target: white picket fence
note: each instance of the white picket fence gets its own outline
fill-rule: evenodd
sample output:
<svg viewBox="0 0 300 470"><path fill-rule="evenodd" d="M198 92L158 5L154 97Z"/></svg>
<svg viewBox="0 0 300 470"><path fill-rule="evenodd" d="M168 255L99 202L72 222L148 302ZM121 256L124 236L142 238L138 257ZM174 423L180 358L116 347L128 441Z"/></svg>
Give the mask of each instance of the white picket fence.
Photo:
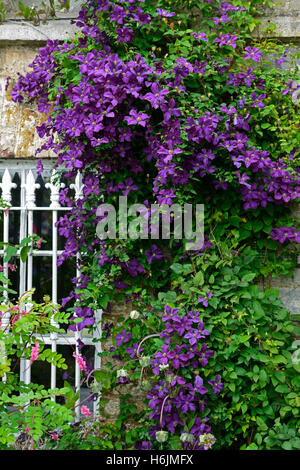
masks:
<svg viewBox="0 0 300 470"><path fill-rule="evenodd" d="M48 276L52 278L52 291L48 293L54 303L58 302L57 294L58 290L58 269L64 269L64 266L57 267L57 259L61 252L58 248L58 229L56 225L60 211L70 211L69 207L61 206L59 202L59 191L64 186L57 178L57 174L53 168L53 163L47 159L43 164L45 170L41 176L48 179L45 187L50 193L50 203L48 207L36 207L36 191L40 186L37 181L36 161L5 160L0 162L0 174L2 178L0 185L2 192L2 198L10 206L8 211L3 210L3 242L9 243L10 223L13 211L17 212L19 220L19 241L33 234L34 211L49 211L52 215L52 242L51 249L30 250L27 260L23 262L18 255L19 295L33 288L33 273L35 258L39 256L52 258L52 269ZM94 346L94 368L98 370L101 366L101 359L99 355L101 351L101 344L98 340L101 336L101 310L96 310L95 315L95 328L92 335L83 334L85 330L59 334L55 333L36 337L46 345L50 345L52 351L56 351L58 345L72 346L79 355L78 344L79 338L85 345ZM20 381L28 384L31 380L31 369L29 360L21 358L20 363ZM16 189L17 185L13 180L17 172L19 176L20 186L20 206L12 206L12 189ZM78 172L74 183L70 185L70 189L74 190L74 196L77 200L82 197L83 186L81 180L81 176ZM80 367L74 358L75 364L75 391L81 391ZM57 367L51 364L51 388L56 387L57 375ZM2 316L2 328L7 327L10 317L8 313ZM3 274L9 279L9 271L8 262L3 262ZM80 397L76 404L76 417L80 418ZM96 415L99 399L93 402L93 413ZM77 269L76 277L80 277L80 270ZM3 248L0 252L0 256L4 254ZM5 298L8 302L8 293Z"/></svg>

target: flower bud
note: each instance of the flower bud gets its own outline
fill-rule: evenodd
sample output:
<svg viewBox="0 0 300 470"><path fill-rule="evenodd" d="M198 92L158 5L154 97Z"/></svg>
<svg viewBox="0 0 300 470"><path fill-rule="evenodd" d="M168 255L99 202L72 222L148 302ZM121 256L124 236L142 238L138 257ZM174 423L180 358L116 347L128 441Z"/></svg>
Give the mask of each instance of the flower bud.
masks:
<svg viewBox="0 0 300 470"><path fill-rule="evenodd" d="M193 434L187 433L188 432L181 434L180 439L183 442L189 442L189 443L193 441L194 437Z"/></svg>
<svg viewBox="0 0 300 470"><path fill-rule="evenodd" d="M102 390L102 383L98 382L95 380L94 380L90 387L93 393L100 393Z"/></svg>
<svg viewBox="0 0 300 470"><path fill-rule="evenodd" d="M166 431L164 431L160 430L162 431L157 431L156 434L156 440L160 443L166 442L168 439L168 432Z"/></svg>
<svg viewBox="0 0 300 470"><path fill-rule="evenodd" d="M145 367L149 366L151 361L151 357L149 356L142 356L139 358L139 362L141 366L141 367Z"/></svg>
<svg viewBox="0 0 300 470"><path fill-rule="evenodd" d="M134 320L134 319L138 319L140 315L138 311L134 310L133 309L130 313L130 318Z"/></svg>

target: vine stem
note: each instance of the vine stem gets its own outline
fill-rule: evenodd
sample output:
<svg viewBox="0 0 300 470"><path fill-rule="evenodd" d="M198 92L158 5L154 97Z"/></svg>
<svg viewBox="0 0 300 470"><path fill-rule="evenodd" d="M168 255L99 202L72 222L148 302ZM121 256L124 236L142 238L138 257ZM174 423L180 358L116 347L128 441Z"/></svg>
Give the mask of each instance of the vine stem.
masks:
<svg viewBox="0 0 300 470"><path fill-rule="evenodd" d="M76 405L74 407L74 411L75 409L76 408L80 406L84 403L89 399L92 394L93 396L93 393L90 393L88 396Z"/></svg>
<svg viewBox="0 0 300 470"><path fill-rule="evenodd" d="M160 414L160 426L162 429L162 422L163 414L164 406L166 401L169 397L169 395L166 395L166 396L163 401Z"/></svg>
<svg viewBox="0 0 300 470"><path fill-rule="evenodd" d="M145 337L139 344L137 350L137 357L139 357L139 354L141 346L146 340L152 337L155 337L160 336L160 333L155 333L157 334L152 334Z"/></svg>
<svg viewBox="0 0 300 470"><path fill-rule="evenodd" d="M222 259L222 260L224 259L223 256L222 252L216 239L213 233L212 227L210 224L210 233L212 236L215 242L219 252Z"/></svg>
<svg viewBox="0 0 300 470"><path fill-rule="evenodd" d="M96 371L97 369L95 369L95 368L91 370L87 376L83 381L82 383L84 383L85 380L88 385L88 381L92 373Z"/></svg>

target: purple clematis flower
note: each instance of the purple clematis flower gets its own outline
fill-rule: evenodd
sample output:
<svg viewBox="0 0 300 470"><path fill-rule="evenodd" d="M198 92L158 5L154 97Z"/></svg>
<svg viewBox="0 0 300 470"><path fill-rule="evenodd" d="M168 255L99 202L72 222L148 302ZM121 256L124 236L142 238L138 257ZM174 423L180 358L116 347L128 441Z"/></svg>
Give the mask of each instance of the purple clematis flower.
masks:
<svg viewBox="0 0 300 470"><path fill-rule="evenodd" d="M205 33L197 32L199 33L192 33L192 34L196 39L201 40L208 42L208 40Z"/></svg>
<svg viewBox="0 0 300 470"><path fill-rule="evenodd" d="M146 114L141 112L138 112L134 109L129 112L129 116L125 116L124 120L126 121L128 125L139 125L143 127L145 127L148 119L150 118L150 116Z"/></svg>
<svg viewBox="0 0 300 470"><path fill-rule="evenodd" d="M200 296L197 301L198 303L202 303L204 305L202 306L208 307L208 299L212 297L214 295L210 292L209 291L206 298Z"/></svg>
<svg viewBox="0 0 300 470"><path fill-rule="evenodd" d="M137 441L135 444L135 449L138 450L150 450L152 446L152 443L149 441Z"/></svg>
<svg viewBox="0 0 300 470"><path fill-rule="evenodd" d="M172 17L176 15L176 13L174 12L170 12L164 9L158 8L156 10L159 15L163 17Z"/></svg>
<svg viewBox="0 0 300 470"><path fill-rule="evenodd" d="M246 53L243 58L246 59L252 59L253 61L258 63L262 57L262 53L258 48L254 47L252 48L248 46L248 47L245 48Z"/></svg>
<svg viewBox="0 0 300 470"><path fill-rule="evenodd" d="M150 92L143 96L143 99L149 101L153 108L156 109L161 105L165 103L166 103L165 96L169 93L169 89L161 89L157 82L156 82L151 85L151 92Z"/></svg>
<svg viewBox="0 0 300 470"><path fill-rule="evenodd" d="M198 340L205 337L205 331L207 330L197 330L193 328L193 329L186 334L185 334L184 338L189 340L190 345L192 346L198 343Z"/></svg>
<svg viewBox="0 0 300 470"><path fill-rule="evenodd" d="M216 394L220 393L220 392L224 387L223 383L221 383L221 379L220 375L217 375L212 381L208 381L208 382L213 388L213 393Z"/></svg>
<svg viewBox="0 0 300 470"><path fill-rule="evenodd" d="M115 338L116 342L116 345L119 346L128 342L132 336L132 334L131 333L127 333L126 329L124 329L119 333L117 334Z"/></svg>
<svg viewBox="0 0 300 470"><path fill-rule="evenodd" d="M239 38L235 35L230 35L230 33L225 34L221 33L220 32L219 36L212 42L219 43L219 47L226 45L233 47L235 50L236 46L236 40Z"/></svg>
<svg viewBox="0 0 300 470"><path fill-rule="evenodd" d="M208 392L208 390L204 387L203 383L203 379L198 375L197 375L194 382L194 391L200 393L202 395Z"/></svg>
<svg viewBox="0 0 300 470"><path fill-rule="evenodd" d="M146 250L145 253L146 256L149 264L150 264L154 261L152 260L158 260L163 258L162 251L161 249L154 244L153 244L151 250Z"/></svg>

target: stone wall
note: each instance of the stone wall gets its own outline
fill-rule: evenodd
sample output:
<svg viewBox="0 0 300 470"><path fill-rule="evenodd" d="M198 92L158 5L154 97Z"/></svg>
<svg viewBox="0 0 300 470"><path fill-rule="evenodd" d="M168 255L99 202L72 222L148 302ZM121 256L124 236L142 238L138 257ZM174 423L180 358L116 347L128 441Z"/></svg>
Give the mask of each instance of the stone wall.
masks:
<svg viewBox="0 0 300 470"><path fill-rule="evenodd" d="M298 256L298 266L294 271L294 275L292 278L288 277L281 277L271 280L272 286L280 291L280 297L283 303L290 312L293 320L298 322L300 325L300 260ZM300 218L300 203L294 212L295 217ZM300 346L300 337L297 342Z"/></svg>
<svg viewBox="0 0 300 470"><path fill-rule="evenodd" d="M41 143L35 131L35 127L44 118L36 110L35 106L28 103L21 105L16 104L11 101L9 94L10 89L5 90L7 75L16 79L18 71L22 74L29 70L28 65L33 59L41 46L45 44L46 39L55 39L64 40L74 35L77 29L75 25L71 24L70 20L76 18L81 1L72 0L70 12L62 11L57 14L57 19L49 21L45 24L34 25L17 15L17 0L4 0L4 4L7 10L7 19L0 27L0 83L1 87L0 94L0 159L11 158L35 158L35 149L39 147ZM266 14L262 21L262 27L267 26L271 20L277 26L277 35L286 41L297 38L300 42L300 0L282 0L274 11L266 10ZM24 5L41 5L40 0L23 0ZM51 156L44 152L41 156L46 157Z"/></svg>
<svg viewBox="0 0 300 470"><path fill-rule="evenodd" d="M34 158L36 149L42 144L34 129L46 117L37 112L36 108L32 103L17 104L12 101L10 97L11 86L6 89L6 80L8 76L15 80L19 73L24 74L31 70L28 66L48 39L57 39L63 41L73 36L78 29L70 20L77 17L80 2L72 2L72 7L69 12L59 12L56 20L49 21L45 24L34 25L17 16L17 2L13 0L6 0L4 3L7 10L7 19L0 27L0 154L0 159L13 158ZM24 0L23 3L29 5L41 5L39 0ZM38 157L52 157L48 153L44 152Z"/></svg>
<svg viewBox="0 0 300 470"><path fill-rule="evenodd" d="M33 59L39 50L35 45L27 46L17 45L19 46L8 45L0 47L0 145L0 159L13 158L24 158L33 157L35 153L35 149L39 147L41 142L34 128L41 123L43 117L32 104L27 103L20 105L12 101L10 96L11 86L6 89L6 80L8 76L15 78L16 72L25 73L28 69L28 65Z"/></svg>
<svg viewBox="0 0 300 470"><path fill-rule="evenodd" d="M117 416L120 408L120 396L123 396L128 393L132 395L132 404L137 405L137 411L141 411L143 408L143 402L144 396L140 388L132 384L120 384L107 396L104 398L108 401L104 406L103 412L111 419ZM103 315L103 323L107 322L116 324L119 318L128 316L133 307L129 304L125 305L123 303L113 304L111 311ZM103 351L109 351L113 344L109 337L103 346ZM115 358L113 361L115 368L122 368L122 361ZM102 357L102 366L105 367L106 360ZM108 362L113 362L110 358ZM128 423L129 427L132 423Z"/></svg>
<svg viewBox="0 0 300 470"><path fill-rule="evenodd" d="M275 24L276 28L276 37L281 37L284 41L291 40L295 40L300 41L300 0L282 0L279 2L278 0L276 7L273 9L266 9L266 13L262 20L262 28L266 27L271 23Z"/></svg>

